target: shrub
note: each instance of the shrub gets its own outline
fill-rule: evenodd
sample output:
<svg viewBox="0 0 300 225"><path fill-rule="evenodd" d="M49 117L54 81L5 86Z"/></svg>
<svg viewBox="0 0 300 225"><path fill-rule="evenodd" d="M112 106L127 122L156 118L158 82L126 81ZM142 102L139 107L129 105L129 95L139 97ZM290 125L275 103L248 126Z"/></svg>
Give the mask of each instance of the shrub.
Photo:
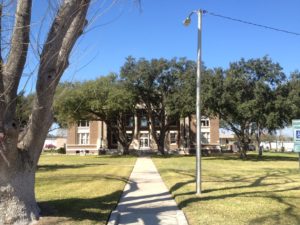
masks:
<svg viewBox="0 0 300 225"><path fill-rule="evenodd" d="M106 154L106 150L102 148L101 148L98 150L98 154L101 155L105 155Z"/></svg>
<svg viewBox="0 0 300 225"><path fill-rule="evenodd" d="M57 149L57 153L62 154L66 154L66 149L63 147L61 147Z"/></svg>

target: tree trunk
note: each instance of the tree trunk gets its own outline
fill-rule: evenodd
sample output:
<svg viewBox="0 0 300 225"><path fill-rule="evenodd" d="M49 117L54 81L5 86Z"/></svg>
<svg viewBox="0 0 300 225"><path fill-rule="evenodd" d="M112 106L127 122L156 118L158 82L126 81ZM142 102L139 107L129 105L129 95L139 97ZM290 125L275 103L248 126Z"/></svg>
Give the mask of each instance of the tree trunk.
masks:
<svg viewBox="0 0 300 225"><path fill-rule="evenodd" d="M247 152L243 147L240 152L240 158L243 159L247 159Z"/></svg>
<svg viewBox="0 0 300 225"><path fill-rule="evenodd" d="M242 139L241 143L240 154L240 158L243 159L247 159L247 152L249 148L249 143L243 139Z"/></svg>
<svg viewBox="0 0 300 225"><path fill-rule="evenodd" d="M86 23L85 19L90 0L63 1L51 26L40 56L40 61L36 89L36 97L29 121L27 126L21 135L16 121L16 102L20 79L24 69L29 41L31 6L31 0L19 0L17 6L17 10L15 14L15 23L10 44L10 49L6 63L0 69L0 95L1 99L0 110L0 218L0 224L27 225L39 218L39 209L36 202L34 191L36 164L37 165L46 135L52 122L52 107L53 99L56 87L64 71L68 65L68 59L71 51L76 41L81 34Z"/></svg>
<svg viewBox="0 0 300 225"><path fill-rule="evenodd" d="M1 166L0 175L0 224L19 225L26 225L31 223L35 221L39 218L39 214L40 210L36 202L34 189L35 181L35 170L36 166L34 164L29 158L27 152L23 151L18 151L15 163L11 166Z"/></svg>
<svg viewBox="0 0 300 225"><path fill-rule="evenodd" d="M164 145L158 145L158 151L163 155L165 155Z"/></svg>
<svg viewBox="0 0 300 225"><path fill-rule="evenodd" d="M158 140L157 146L158 144L158 150L163 156L165 153L165 138L166 132L163 130L162 129Z"/></svg>
<svg viewBox="0 0 300 225"><path fill-rule="evenodd" d="M259 155L258 153L259 158L261 158L263 154L262 147L260 146L261 142L261 137L260 139L261 133L261 132L259 128L259 125L258 127L256 137L256 139L258 151Z"/></svg>
<svg viewBox="0 0 300 225"><path fill-rule="evenodd" d="M124 119L122 115L120 120L120 117L117 121L117 127L114 128L113 131L117 137L118 141L122 146L123 150L123 155L129 155L129 148L132 141L132 138L129 142L128 139L129 139L126 132L127 130L125 125L123 123ZM134 135L134 131L133 129L132 133L133 131L132 136ZM113 127L111 124L110 127ZM107 125L109 122L108 120Z"/></svg>
<svg viewBox="0 0 300 225"><path fill-rule="evenodd" d="M125 146L123 146L123 155L129 155L129 146L127 145Z"/></svg>
<svg viewBox="0 0 300 225"><path fill-rule="evenodd" d="M263 149L260 145L260 141L258 145L259 146L258 148L259 154L260 159L261 158L263 154Z"/></svg>
<svg viewBox="0 0 300 225"><path fill-rule="evenodd" d="M256 139L258 150L258 154L259 152L258 156L261 158L263 154L263 148L259 145L261 144L261 140L260 137L256 137Z"/></svg>

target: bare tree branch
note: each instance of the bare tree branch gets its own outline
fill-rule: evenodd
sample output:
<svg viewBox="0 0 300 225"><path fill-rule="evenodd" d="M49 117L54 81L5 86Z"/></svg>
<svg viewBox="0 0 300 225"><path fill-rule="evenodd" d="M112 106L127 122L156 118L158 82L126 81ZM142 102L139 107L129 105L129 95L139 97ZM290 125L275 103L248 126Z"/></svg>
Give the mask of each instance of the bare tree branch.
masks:
<svg viewBox="0 0 300 225"><path fill-rule="evenodd" d="M0 133L2 129L3 130L2 124L5 106L4 92L3 75L3 67L2 50L2 41L1 43L2 35L2 12L3 8L1 3L0 5Z"/></svg>
<svg viewBox="0 0 300 225"><path fill-rule="evenodd" d="M7 93L6 97L7 107L7 113L5 113L6 121L11 121L15 114L16 101L15 100L20 79L25 65L27 54L28 49L30 28L31 12L32 0L19 0L17 6L15 17L15 21L14 28L11 39L11 45L7 61L3 66L3 76L4 88Z"/></svg>
<svg viewBox="0 0 300 225"><path fill-rule="evenodd" d="M85 19L90 1L91 0L66 0L59 10L50 30L42 52L36 88L36 97L34 104L28 129L23 141L23 147L30 150L30 153L34 160L38 160L39 152L43 144L44 138L39 138L40 141L37 143L36 137L46 137L48 131L53 121L52 111L51 109L55 90L60 78L68 65L68 59L71 51L76 41L82 33L86 23Z"/></svg>

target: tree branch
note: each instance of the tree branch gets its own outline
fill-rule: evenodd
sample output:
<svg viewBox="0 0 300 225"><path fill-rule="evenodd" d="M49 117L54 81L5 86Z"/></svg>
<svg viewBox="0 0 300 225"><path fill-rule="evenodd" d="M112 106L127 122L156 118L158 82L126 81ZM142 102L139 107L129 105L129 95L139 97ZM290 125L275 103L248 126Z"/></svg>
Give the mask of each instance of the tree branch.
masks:
<svg viewBox="0 0 300 225"><path fill-rule="evenodd" d="M76 41L81 34L87 21L85 19L90 2L90 0L65 0L63 4L60 8L48 34L47 40L42 51L37 83L36 88L36 99L35 99L28 131L24 139L24 147L30 150L30 153L34 161L38 160L44 139L53 121L52 110L51 110L56 87L64 71L68 65L68 59L71 51ZM35 137L40 137L37 141Z"/></svg>
<svg viewBox="0 0 300 225"><path fill-rule="evenodd" d="M4 129L3 125L4 115L4 111L6 107L4 95L4 91L3 74L3 66L2 51L2 47L1 43L2 37L2 13L3 7L1 3L0 5L0 136L2 132L3 134Z"/></svg>
<svg viewBox="0 0 300 225"><path fill-rule="evenodd" d="M6 64L3 65L3 88L7 93L5 97L7 106L7 113L5 113L6 121L10 121L14 118L15 114L16 101L17 90L26 61L27 53L28 49L30 28L31 12L32 0L19 0L17 6L15 17L14 29L12 34L10 51L8 57Z"/></svg>

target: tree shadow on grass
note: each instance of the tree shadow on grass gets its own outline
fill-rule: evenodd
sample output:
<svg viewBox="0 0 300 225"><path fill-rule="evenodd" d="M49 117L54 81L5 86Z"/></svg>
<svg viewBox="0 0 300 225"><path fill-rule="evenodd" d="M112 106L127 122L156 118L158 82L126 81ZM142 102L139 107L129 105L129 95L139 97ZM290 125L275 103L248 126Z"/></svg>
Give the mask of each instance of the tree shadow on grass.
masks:
<svg viewBox="0 0 300 225"><path fill-rule="evenodd" d="M185 208L191 204L199 202L208 202L218 200L233 199L237 197L248 198L261 198L272 199L278 202L278 204L284 204L286 209L281 212L270 211L268 216L258 214L256 219L249 221L249 224L276 224L276 221L281 221L281 224L300 224L300 221L299 206L293 204L286 199L288 198L277 196L286 192L300 190L300 186L287 188L281 185L298 182L297 178L291 178L286 175L299 174L298 169L285 169L263 168L264 173L259 176L244 171L246 176L239 175L225 176L206 176L204 182L211 182L226 183L225 187L205 189L201 197L196 196L195 192L181 190L184 186L195 183L194 175L185 170L171 169L171 172L177 174L186 175L190 177L190 179L179 182L170 187L170 191L175 198L179 196L185 196L178 198L177 202L180 209ZM287 154L287 156L273 156L265 155L261 161L294 161L299 159ZM205 160L241 160L235 155L226 156L212 157L206 157ZM259 161L256 155L249 155L249 161ZM300 201L300 195L298 198L296 195L292 198ZM285 223L285 221L291 221L291 223Z"/></svg>
<svg viewBox="0 0 300 225"><path fill-rule="evenodd" d="M164 155L151 155L151 158L165 159L172 158L191 158L196 156L194 155L178 155L166 154Z"/></svg>
<svg viewBox="0 0 300 225"><path fill-rule="evenodd" d="M107 165L109 164L101 163L95 163L93 164L73 164L69 165L65 164L50 164L38 165L37 169L39 172L43 172L54 171L62 169L77 169L82 168L96 166Z"/></svg>
<svg viewBox="0 0 300 225"><path fill-rule="evenodd" d="M109 155L111 154L108 154L104 155L96 156L96 158L108 158L119 159L123 159L130 158L128 159L133 158L137 158L137 156L135 155L121 155L123 154L119 155L117 154L113 154Z"/></svg>
<svg viewBox="0 0 300 225"><path fill-rule="evenodd" d="M249 154L247 155L247 159L241 159L239 153L224 153L220 155L201 156L205 160L228 160L247 161L252 161L256 162L263 161L298 161L298 157L296 154L292 153L279 153L282 154L277 156L275 152L274 155L264 155L260 157L256 154ZM152 158L168 159L169 158L188 158L195 157L195 155L153 155Z"/></svg>
<svg viewBox="0 0 300 225"><path fill-rule="evenodd" d="M41 217L59 217L66 218L78 221L89 220L96 223L104 223L107 221L111 211L116 207L118 200L121 195L122 191L116 191L112 193L104 196L92 198L77 198L61 199L46 201L39 202L38 204L41 210Z"/></svg>
<svg viewBox="0 0 300 225"><path fill-rule="evenodd" d="M184 200L179 203L178 206L181 210L191 204L197 202L202 202L214 200L223 200L229 198L243 197L252 199L257 197L275 200L280 204L284 204L286 208L284 211L280 211L272 210L269 214L253 219L247 223L252 225L259 224L292 224L296 225L300 224L300 220L299 207L288 202L282 197L276 195L270 196L270 193L283 193L287 191L292 191L299 190L300 188L299 186L297 187L273 191L267 191L249 192L237 193L225 194L217 196L192 197ZM297 198L300 202L300 197L293 197L294 199Z"/></svg>
<svg viewBox="0 0 300 225"><path fill-rule="evenodd" d="M283 188L279 190L272 190L272 186L280 185L297 182L295 180L285 177L286 172L278 171L267 171L264 175L256 177L248 177L236 176L222 180L221 182L233 183L233 186L229 186L220 188L216 188L206 189L201 192L204 194L214 192L222 191L235 190L240 190L244 188L250 189L260 187L269 187L269 190L257 191L247 191L235 193L197 197L193 197L195 192L176 193L176 191L183 187L192 183L195 183L195 179L192 179L174 184L170 189L171 194L175 197L182 196L186 196L191 195L188 199L181 201L178 206L181 209L185 207L191 203L196 202L215 200L219 200L228 198L241 197L249 197L253 195L253 197L258 197L257 194L267 195L263 197L275 199L279 202L287 205L289 210L286 210L286 213L295 218L299 220L300 215L291 214L295 207L291 204L285 202L283 198L276 196L270 196L270 194L296 190L300 190L300 186L286 189ZM268 178L280 180L276 178L284 178L283 182L267 183L262 183ZM234 186L234 183L246 183L243 185ZM181 172L176 170L176 173L181 173ZM220 177L216 177L216 180L221 178ZM194 177L191 174L190 177ZM214 181L208 181L211 182L216 182Z"/></svg>
<svg viewBox="0 0 300 225"><path fill-rule="evenodd" d="M272 188L274 186L278 185L282 185L290 183L294 183L298 181L296 181L287 177L284 177L285 173L280 173L279 171L275 172L268 172L265 174L261 176L255 177L247 177L243 178L242 176L235 176L230 179L226 179L225 181L220 182L233 183L233 186L229 186L220 188L212 188L204 190L203 193L208 193L216 191L234 190L235 189L239 190L242 188L247 188L268 187ZM279 178L283 180L281 182L267 183L263 183L263 181L269 179L269 178L278 180L280 180L276 178ZM245 185L241 185L235 186L234 183L245 183ZM250 182L249 179L254 179L254 181ZM271 189L270 192L272 192ZM214 182L216 181L211 181Z"/></svg>
<svg viewBox="0 0 300 225"><path fill-rule="evenodd" d="M286 206L285 210L280 212L276 211L271 213L270 215L264 216L259 217L254 219L249 222L250 225L261 224L288 224L300 224L300 213L296 213L300 210L294 205L288 202L283 198L278 196L269 196L266 198L270 198Z"/></svg>
<svg viewBox="0 0 300 225"><path fill-rule="evenodd" d="M62 199L38 202L42 212L41 215L43 217L39 224L41 225L68 224L72 224L72 221L81 221L88 220L92 223L99 224L99 223L103 224L107 222L111 211L115 208L122 193L122 191L117 191L107 195L88 199L78 198ZM121 200L122 204L117 210L125 210L126 214L122 215L122 219L129 223L137 223L141 221L146 225L155 225L160 223L161 219L170 219L167 216L169 212L173 212L177 210L177 206L172 206L160 204L156 204L166 200L169 201L171 200L169 192L162 192L158 194L141 196L127 196L129 193L134 192L138 188L136 183L129 181L129 189L123 192L123 196L125 199ZM149 204L152 204L151 212L149 215Z"/></svg>
<svg viewBox="0 0 300 225"><path fill-rule="evenodd" d="M281 193L289 191L300 190L300 186L295 187L291 188L277 190L263 191L257 191L255 192L251 191L236 193L224 194L212 196L204 196L191 198L184 200L178 204L179 208L183 208L187 206L192 203L196 202L200 202L214 200L223 200L227 198L242 197L247 197L251 198L256 197L270 198L278 200L280 202L281 197L275 196L271 196L268 194L273 193ZM262 195L265 194L267 195Z"/></svg>
<svg viewBox="0 0 300 225"><path fill-rule="evenodd" d="M54 183L59 186L60 185L68 185L70 184L83 185L86 183L92 182L94 181L101 180L105 182L110 182L119 181L125 183L127 182L127 179L121 176L113 175L93 174L85 173L87 174L63 174L65 175L59 174L55 175L51 175L51 177L41 177L36 180L40 183L40 187L44 182L49 182L49 178Z"/></svg>
<svg viewBox="0 0 300 225"><path fill-rule="evenodd" d="M205 157L205 160L229 160L248 161L258 162L263 161L298 161L298 159L296 155L288 153L285 154L287 155L264 155L261 157L255 154L249 154L247 157L247 159L241 159L238 154L227 154L221 155L217 157Z"/></svg>
<svg viewBox="0 0 300 225"><path fill-rule="evenodd" d="M173 222L178 222L177 214L179 214L177 206L172 204L173 200L170 195L169 191L164 191L157 190L157 193L139 195L135 194L138 189L138 184L133 181L129 181L125 188L121 198L118 206L116 209L120 216L119 220L121 224L134 224L155 225L162 224L162 220L164 224L176 224Z"/></svg>
<svg viewBox="0 0 300 225"><path fill-rule="evenodd" d="M259 217L250 221L249 220L249 224L264 224L266 223L271 224L275 223L284 224L288 224L284 221L289 221L288 225L289 224L300 224L300 219L299 208L291 203L286 201L284 197L278 196L277 193L282 193L292 191L300 191L300 186L288 188L282 188L278 190L272 190L272 186L281 185L287 183L291 183L296 182L289 179L283 182L269 183L263 183L264 180L271 177L273 179L277 177L281 177L285 174L277 173L279 172L273 173L268 172L262 176L257 177L256 179L249 183L249 178L236 177L236 176L231 179L226 179L226 182L230 182L232 183L239 182L237 183L243 182L248 184L242 185L225 187L221 188L209 189L203 190L203 196L195 196L195 192L176 193L176 191L184 186L189 184L195 182L195 180L190 180L183 182L177 183L170 188L170 191L175 198L179 196L184 196L187 198L179 202L178 207L181 209L185 208L192 203L209 201L230 199L238 197L249 198L263 198L275 200L280 204L284 204L286 209L282 212L272 212L268 215ZM213 194L208 196L205 194L215 192L233 190L241 190L246 187L249 190L240 192L229 193L217 195ZM268 190L255 191L251 189L259 187L269 187ZM300 203L300 196L298 197L293 197L293 199L299 199Z"/></svg>

